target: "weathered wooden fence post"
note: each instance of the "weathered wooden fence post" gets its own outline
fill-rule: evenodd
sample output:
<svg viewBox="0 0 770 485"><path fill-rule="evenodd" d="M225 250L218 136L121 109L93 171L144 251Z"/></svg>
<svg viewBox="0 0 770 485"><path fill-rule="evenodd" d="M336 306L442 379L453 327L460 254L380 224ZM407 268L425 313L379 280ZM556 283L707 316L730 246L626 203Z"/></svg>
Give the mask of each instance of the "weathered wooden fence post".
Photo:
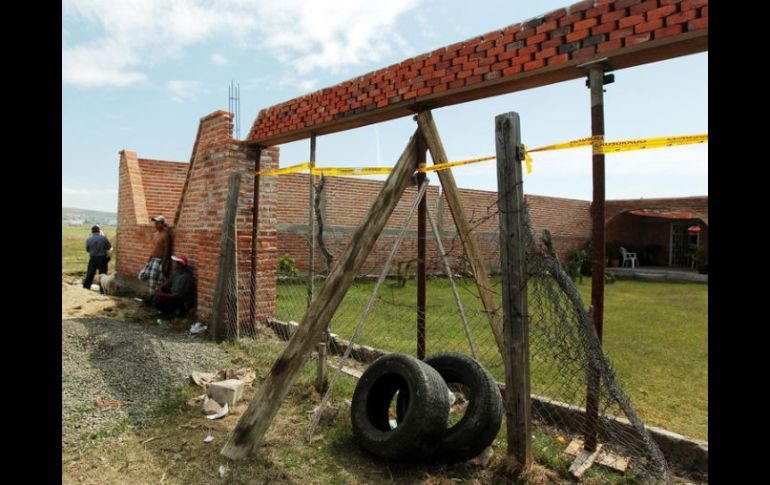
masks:
<svg viewBox="0 0 770 485"><path fill-rule="evenodd" d="M532 465L529 353L526 242L521 160L523 156L521 144L519 114L514 112L497 115L495 122L501 261L504 348L506 417L508 454L513 456L523 471Z"/></svg>

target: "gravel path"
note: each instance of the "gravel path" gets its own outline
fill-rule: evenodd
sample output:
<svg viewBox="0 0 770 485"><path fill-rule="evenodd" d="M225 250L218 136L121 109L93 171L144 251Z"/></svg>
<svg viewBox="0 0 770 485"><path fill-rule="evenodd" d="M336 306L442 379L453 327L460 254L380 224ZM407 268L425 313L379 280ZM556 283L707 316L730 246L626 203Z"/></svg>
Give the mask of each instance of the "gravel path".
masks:
<svg viewBox="0 0 770 485"><path fill-rule="evenodd" d="M189 381L190 371L217 372L226 361L226 353L213 343L192 338L184 332L176 332L166 328L105 318L62 319L62 446L77 445L83 433L107 434L127 424L137 426L147 422L153 409L162 399L164 394ZM118 400L124 404L130 400L134 403L118 408L95 406L96 398L106 401Z"/></svg>

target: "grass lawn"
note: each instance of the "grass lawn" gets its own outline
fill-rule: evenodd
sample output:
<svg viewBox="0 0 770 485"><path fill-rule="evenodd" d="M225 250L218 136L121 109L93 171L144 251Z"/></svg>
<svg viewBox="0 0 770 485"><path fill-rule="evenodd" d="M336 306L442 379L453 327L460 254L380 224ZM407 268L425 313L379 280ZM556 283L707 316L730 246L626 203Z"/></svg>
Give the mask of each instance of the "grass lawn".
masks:
<svg viewBox="0 0 770 485"><path fill-rule="evenodd" d="M79 271L86 272L89 257L85 249L85 241L91 234L91 225L87 226L62 226L62 272ZM112 244L115 245L116 227L102 227L105 234ZM113 250L112 259L109 264L110 271L114 268L116 251Z"/></svg>
<svg viewBox="0 0 770 485"><path fill-rule="evenodd" d="M604 335L604 347L636 411L646 424L660 427L706 441L708 432L708 286L702 284L632 281L622 280L606 287ZM415 282L410 280L404 288L397 288L388 283L384 284L359 339L360 343L388 350L414 354L416 349ZM427 294L426 339L427 354L448 350L470 352L448 281L442 278L429 281ZM463 280L459 291L474 339L479 351L479 359L500 381L504 381L503 370L496 345L472 283ZM354 285L344 300L331 325L331 331L348 340L373 289L373 282L359 282ZM299 321L304 313L306 297L304 284L278 286L277 318ZM554 398L567 398L544 391L549 388L547 372L533 363L532 392L546 394ZM577 285L585 302L590 301L590 278ZM535 305L530 298L530 314Z"/></svg>

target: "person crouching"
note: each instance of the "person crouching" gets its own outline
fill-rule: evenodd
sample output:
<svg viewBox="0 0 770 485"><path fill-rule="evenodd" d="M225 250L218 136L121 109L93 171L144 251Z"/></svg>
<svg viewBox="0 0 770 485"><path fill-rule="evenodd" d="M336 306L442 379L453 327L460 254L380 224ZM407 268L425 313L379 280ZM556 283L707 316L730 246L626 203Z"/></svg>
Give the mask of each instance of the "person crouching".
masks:
<svg viewBox="0 0 770 485"><path fill-rule="evenodd" d="M193 305L195 288L194 283L194 277L190 268L188 260L186 256L171 255L172 267L172 272L171 277L160 286L153 295L153 302L158 312L168 315L180 315L186 313Z"/></svg>

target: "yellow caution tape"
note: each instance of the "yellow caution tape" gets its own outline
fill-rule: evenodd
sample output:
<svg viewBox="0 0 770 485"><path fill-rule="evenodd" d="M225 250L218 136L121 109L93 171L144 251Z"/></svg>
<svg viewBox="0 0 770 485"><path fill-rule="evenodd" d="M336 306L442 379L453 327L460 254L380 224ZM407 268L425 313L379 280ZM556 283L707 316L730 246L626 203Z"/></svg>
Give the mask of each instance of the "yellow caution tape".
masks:
<svg viewBox="0 0 770 485"><path fill-rule="evenodd" d="M418 169L418 172L424 173L434 171L444 170L452 167L476 163L484 161L491 160L496 158L496 156L487 156L478 158L463 160L453 162L449 162L433 165L429 167L422 167Z"/></svg>
<svg viewBox="0 0 770 485"><path fill-rule="evenodd" d="M620 152L704 143L708 143L708 134L690 135L626 140L611 142L604 142L602 136L594 136L536 148L529 150L524 146L526 172L531 174L533 160L530 153L554 150L574 148L591 145L594 154L608 154ZM257 172L261 175L279 175L299 172L309 169L311 174L317 175L361 176L389 174L393 169L386 167L329 167L323 168L313 167L311 161L286 168ZM454 167L496 159L496 155L438 164L429 167L422 165L417 171L421 173L444 170Z"/></svg>
<svg viewBox="0 0 770 485"><path fill-rule="evenodd" d="M526 145L522 145L524 151L525 157L525 165L527 174L533 173L532 172L532 158L529 152L526 147Z"/></svg>
<svg viewBox="0 0 770 485"><path fill-rule="evenodd" d="M271 170L265 170L257 172L257 174L262 175L280 175L294 173L303 171L311 168L313 162L306 162L304 163L295 165L283 168Z"/></svg>
<svg viewBox="0 0 770 485"><path fill-rule="evenodd" d="M695 135L638 139L627 140L612 142L594 143L593 154L605 154L629 151L658 148L704 143L708 143L708 134Z"/></svg>
<svg viewBox="0 0 770 485"><path fill-rule="evenodd" d="M310 170L313 175L331 175L354 176L378 175L385 174L389 174L392 169L388 167L331 167L317 168L317 167Z"/></svg>

